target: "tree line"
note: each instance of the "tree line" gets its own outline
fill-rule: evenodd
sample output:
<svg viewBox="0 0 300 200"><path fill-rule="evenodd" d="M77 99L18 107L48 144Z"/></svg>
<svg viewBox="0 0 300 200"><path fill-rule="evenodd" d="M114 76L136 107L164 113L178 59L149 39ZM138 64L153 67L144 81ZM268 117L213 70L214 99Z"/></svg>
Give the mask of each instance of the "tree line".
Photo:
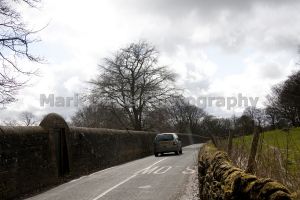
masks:
<svg viewBox="0 0 300 200"><path fill-rule="evenodd" d="M255 128L264 129L280 128L288 126L299 126L300 103L299 99L300 95L300 72L295 72L284 82L274 86L271 93L267 96L266 107L263 109L252 107L246 107L243 113L240 117L234 116L230 118L218 118L210 115L201 108L191 104L182 96L181 90L175 87L176 74L170 70L167 66L160 65L158 61L159 57L159 53L154 46L144 41L130 44L116 52L110 57L104 58L102 63L99 66L99 70L96 77L88 82L91 87L90 93L84 96L86 104L76 112L72 119L72 124L76 126L112 128L121 129L148 130L163 132L173 131L178 132L192 133L210 137L227 137L230 131L237 135L253 134Z"/></svg>
<svg viewBox="0 0 300 200"><path fill-rule="evenodd" d="M283 82L272 87L272 92L267 97L267 102L266 113L269 119L272 128L279 128L283 126L300 126L300 71L298 71L293 73Z"/></svg>
<svg viewBox="0 0 300 200"><path fill-rule="evenodd" d="M171 131L193 133L200 132L201 124L206 123L210 117L204 110L188 103L180 93L180 90L175 86L176 74L170 70L167 66L160 65L158 61L159 53L154 46L144 41L130 44L116 52L110 57L104 59L102 64L99 65L99 72L96 78L89 81L91 88L90 93L85 96L86 105L79 109L72 118L72 124L76 126L112 128L121 129L148 130L164 132Z"/></svg>
<svg viewBox="0 0 300 200"><path fill-rule="evenodd" d="M245 109L242 116L225 119L211 116L202 109L186 102L181 94L181 90L175 87L176 74L166 66L161 66L158 61L159 53L155 47L146 42L142 41L130 44L116 52L112 56L105 58L99 66L99 71L94 79L89 81L92 90L84 97L86 101L85 106L79 109L72 118L72 124L79 126L143 130L187 132L208 135L209 131L218 137L227 135L229 131L239 134L251 134L256 126L266 129L282 128L288 126L300 126L300 72L295 72L283 82L274 86L271 92L267 97L266 108L262 109L250 107ZM40 4L40 0L22 0L14 1L0 0L0 7L0 28L0 58L2 65L0 71L0 104L4 106L16 100L16 94L26 83L26 78L19 79L20 75L30 78L36 71L24 71L17 61L24 58L36 62L42 61L39 57L31 54L29 50L32 44L38 41L34 36L36 32L29 29L23 21L22 16L16 7L21 3L33 8Z"/></svg>

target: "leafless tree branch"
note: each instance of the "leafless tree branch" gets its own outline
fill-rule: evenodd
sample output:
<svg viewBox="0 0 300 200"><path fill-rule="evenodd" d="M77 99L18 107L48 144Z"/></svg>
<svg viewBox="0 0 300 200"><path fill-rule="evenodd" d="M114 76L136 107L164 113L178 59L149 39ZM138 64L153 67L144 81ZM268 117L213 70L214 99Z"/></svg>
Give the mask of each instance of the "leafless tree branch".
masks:
<svg viewBox="0 0 300 200"><path fill-rule="evenodd" d="M145 42L140 42L138 43L133 43L117 52L110 58L105 58L103 64L99 66L101 71L97 78L89 82L93 85L92 94L93 96L97 96L100 100L110 102L124 110L127 114L132 124L132 127L137 130L141 130L143 126L144 111L149 109L160 102L164 101L174 94L176 90L172 83L175 81L175 74L169 70L166 66L160 66L158 63L158 51L152 46Z"/></svg>
<svg viewBox="0 0 300 200"><path fill-rule="evenodd" d="M31 44L39 41L32 36L37 32L29 29L27 27L22 21L22 15L14 8L18 4L25 4L31 7L36 7L41 0L0 0L0 61L2 65L0 69L0 104L4 105L12 102L16 100L15 96L16 92L24 86L27 81L22 81L18 77L22 75L29 77L32 75L36 74L36 70L29 71L25 70L18 64L18 60L25 58L30 61L36 62L40 62L42 59L38 57L31 54L29 50Z"/></svg>

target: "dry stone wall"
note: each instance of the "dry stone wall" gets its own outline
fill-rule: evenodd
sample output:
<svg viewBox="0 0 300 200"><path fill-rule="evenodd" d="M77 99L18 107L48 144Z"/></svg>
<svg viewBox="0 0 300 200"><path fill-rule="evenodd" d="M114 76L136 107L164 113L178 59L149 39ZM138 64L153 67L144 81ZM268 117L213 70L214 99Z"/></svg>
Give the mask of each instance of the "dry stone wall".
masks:
<svg viewBox="0 0 300 200"><path fill-rule="evenodd" d="M199 184L199 194L201 200L288 200L292 199L290 192L286 187L279 183L270 179L264 178L259 178L253 175L246 173L242 170L233 166L228 156L225 152L220 151L208 144L202 147L199 152L198 168Z"/></svg>

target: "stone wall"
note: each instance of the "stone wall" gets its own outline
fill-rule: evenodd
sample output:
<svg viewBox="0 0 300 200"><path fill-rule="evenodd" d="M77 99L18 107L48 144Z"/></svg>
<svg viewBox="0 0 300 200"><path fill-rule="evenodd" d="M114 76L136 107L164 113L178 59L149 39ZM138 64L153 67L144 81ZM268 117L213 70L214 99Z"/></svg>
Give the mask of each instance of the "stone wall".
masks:
<svg viewBox="0 0 300 200"><path fill-rule="evenodd" d="M33 189L40 188L57 183L55 176L56 167L51 160L49 147L50 145L47 131L40 127L1 127L0 130L0 199L9 199L15 197L19 194L24 194L32 191Z"/></svg>
<svg viewBox="0 0 300 200"><path fill-rule="evenodd" d="M50 187L86 174L146 156L153 154L153 140L156 134L152 132L131 131L93 128L69 127L63 118L56 114L49 114L43 120L39 126L33 127L0 127L0 199L13 199L25 194L30 194L44 188ZM182 140L184 145L204 142L206 138L185 134L178 134Z"/></svg>
<svg viewBox="0 0 300 200"><path fill-rule="evenodd" d="M291 195L287 188L279 183L274 181L270 179L262 178L257 178L256 176L252 175L246 173L242 170L233 166L226 153L218 150L210 145L204 145L199 152L198 174L199 178L199 191L200 199L205 200L215 199L222 200L236 200L240 199L247 200L288 200L292 199Z"/></svg>

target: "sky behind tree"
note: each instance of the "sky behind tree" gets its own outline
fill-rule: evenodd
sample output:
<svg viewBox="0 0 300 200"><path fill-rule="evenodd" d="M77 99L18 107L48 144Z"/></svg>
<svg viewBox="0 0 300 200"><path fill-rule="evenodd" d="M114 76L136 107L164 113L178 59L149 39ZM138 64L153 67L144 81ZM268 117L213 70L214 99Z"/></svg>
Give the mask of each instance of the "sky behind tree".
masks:
<svg viewBox="0 0 300 200"><path fill-rule="evenodd" d="M45 64L30 63L26 61L18 63L26 68L36 67L40 69L40 75L32 78L29 86L21 90L18 95L19 101L8 105L1 115L2 120L12 118L22 111L32 111L35 115L40 116L50 112L56 112L68 119L76 110L77 106L59 107L40 106L40 94L68 97L72 97L77 93L87 92L88 84L85 83L96 75L97 65L102 62L102 58L109 56L118 49L129 43L145 40L156 46L161 53L160 62L167 65L178 74L177 86L184 89L185 96L192 96L196 98L202 96L228 97L243 94L244 96L260 98L258 106L263 106L264 97L268 94L271 86L283 80L292 72L300 69L297 63L300 57L297 53L300 42L300 2L290 0L286 1L274 0L256 1L222 0L224 1L190 0L185 1L177 0L106 0L96 1L52 0L43 2L39 9L20 8L26 23L34 30L48 25L36 35L42 40L33 46L32 52L45 58ZM242 109L237 108L229 110L217 107L209 107L208 111L217 116L227 116L240 113Z"/></svg>

